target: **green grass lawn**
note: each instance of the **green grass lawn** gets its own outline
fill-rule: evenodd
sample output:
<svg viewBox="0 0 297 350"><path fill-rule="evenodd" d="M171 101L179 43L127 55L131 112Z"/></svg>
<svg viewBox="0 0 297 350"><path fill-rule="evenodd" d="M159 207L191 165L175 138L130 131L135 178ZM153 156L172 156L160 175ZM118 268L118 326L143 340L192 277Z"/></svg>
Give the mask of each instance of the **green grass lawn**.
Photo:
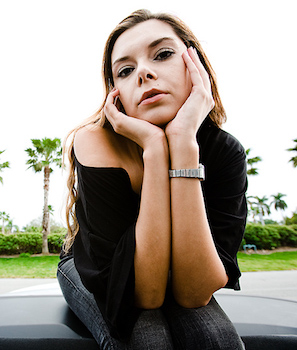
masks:
<svg viewBox="0 0 297 350"><path fill-rule="evenodd" d="M59 256L52 255L50 256L40 256L24 257L4 258L0 258L0 278L55 278L56 276L57 265L59 260Z"/></svg>
<svg viewBox="0 0 297 350"><path fill-rule="evenodd" d="M50 256L12 257L5 257L0 258L0 278L55 278L57 266L60 257L56 255ZM242 272L255 271L267 271L290 270L294 269L297 270L297 251L292 251L288 252L277 252L265 255L261 254L252 254L238 253L238 261Z"/></svg>
<svg viewBox="0 0 297 350"><path fill-rule="evenodd" d="M289 251L287 252L277 252L269 254L261 255L263 254L250 254L250 255L243 253L238 253L238 259L240 268L242 272L257 271L269 271L292 270L297 270L297 251Z"/></svg>

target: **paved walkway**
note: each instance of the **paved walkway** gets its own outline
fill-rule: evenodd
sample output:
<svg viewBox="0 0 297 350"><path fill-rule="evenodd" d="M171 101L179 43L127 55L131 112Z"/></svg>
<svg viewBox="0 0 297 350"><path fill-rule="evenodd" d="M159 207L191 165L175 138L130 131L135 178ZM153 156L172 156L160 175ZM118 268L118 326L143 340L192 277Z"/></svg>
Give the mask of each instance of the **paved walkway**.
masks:
<svg viewBox="0 0 297 350"><path fill-rule="evenodd" d="M241 291L236 291L225 289L223 289L216 293L251 295L268 297L292 300L297 302L297 270L291 270L289 271L280 271L258 272L247 272L243 273L241 279L240 278Z"/></svg>
<svg viewBox="0 0 297 350"><path fill-rule="evenodd" d="M289 271L263 272L244 272L240 280L241 286L241 291L235 291L226 289L225 288L216 293L233 294L237 294L270 297L297 301L297 270L293 270ZM54 288L59 286L56 279L20 279L0 279L0 295L5 294L20 289L34 286L47 284Z"/></svg>

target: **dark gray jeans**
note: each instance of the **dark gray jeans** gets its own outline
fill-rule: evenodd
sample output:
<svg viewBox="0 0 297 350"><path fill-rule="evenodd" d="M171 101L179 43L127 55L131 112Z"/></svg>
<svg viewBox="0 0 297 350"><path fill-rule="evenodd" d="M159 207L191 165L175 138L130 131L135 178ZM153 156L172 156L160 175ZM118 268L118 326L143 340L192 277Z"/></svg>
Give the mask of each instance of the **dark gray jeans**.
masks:
<svg viewBox="0 0 297 350"><path fill-rule="evenodd" d="M106 324L92 294L86 290L82 283L74 264L73 259L60 262L58 269L57 275L60 286L64 296L69 306L90 331L99 345L99 349L133 350L159 350L174 349L195 350L202 349L207 350L214 349L235 350L245 348L232 323L213 297L207 306L195 309L186 309L180 306L173 301L165 303L160 309L143 311L135 325L130 341L126 344L119 341L111 337Z"/></svg>

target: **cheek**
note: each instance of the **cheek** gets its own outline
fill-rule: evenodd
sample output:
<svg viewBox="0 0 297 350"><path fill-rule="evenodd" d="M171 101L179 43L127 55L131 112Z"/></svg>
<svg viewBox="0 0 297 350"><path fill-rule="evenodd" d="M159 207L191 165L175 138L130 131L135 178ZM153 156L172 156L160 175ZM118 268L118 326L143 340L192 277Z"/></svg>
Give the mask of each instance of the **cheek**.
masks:
<svg viewBox="0 0 297 350"><path fill-rule="evenodd" d="M190 74L187 69L186 71L185 69L180 76L179 90L178 92L177 90L178 100L180 107L183 105L189 96L191 92L192 88L192 83L191 79Z"/></svg>
<svg viewBox="0 0 297 350"><path fill-rule="evenodd" d="M121 110L121 111L130 116L133 115L133 111L131 107L132 105L131 101L127 100L127 98L125 98L125 96L120 95L120 100L122 109Z"/></svg>
<svg viewBox="0 0 297 350"><path fill-rule="evenodd" d="M183 100L182 102L183 104L190 94L192 89L192 83L190 74L185 64L183 58L182 60L182 56L179 61L177 67L176 65L175 75L173 71L171 76L175 76L176 82L178 82L179 92L178 90L179 96L179 100Z"/></svg>

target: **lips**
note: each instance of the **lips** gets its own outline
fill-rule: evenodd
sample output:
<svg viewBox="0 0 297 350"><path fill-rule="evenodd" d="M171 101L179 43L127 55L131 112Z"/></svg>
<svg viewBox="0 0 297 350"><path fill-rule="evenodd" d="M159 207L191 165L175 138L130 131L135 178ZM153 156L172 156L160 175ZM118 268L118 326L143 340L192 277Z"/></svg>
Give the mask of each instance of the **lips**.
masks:
<svg viewBox="0 0 297 350"><path fill-rule="evenodd" d="M164 92L156 89L153 89L148 91L143 94L139 103L139 105L142 104L148 104L156 102L160 100L165 94Z"/></svg>

